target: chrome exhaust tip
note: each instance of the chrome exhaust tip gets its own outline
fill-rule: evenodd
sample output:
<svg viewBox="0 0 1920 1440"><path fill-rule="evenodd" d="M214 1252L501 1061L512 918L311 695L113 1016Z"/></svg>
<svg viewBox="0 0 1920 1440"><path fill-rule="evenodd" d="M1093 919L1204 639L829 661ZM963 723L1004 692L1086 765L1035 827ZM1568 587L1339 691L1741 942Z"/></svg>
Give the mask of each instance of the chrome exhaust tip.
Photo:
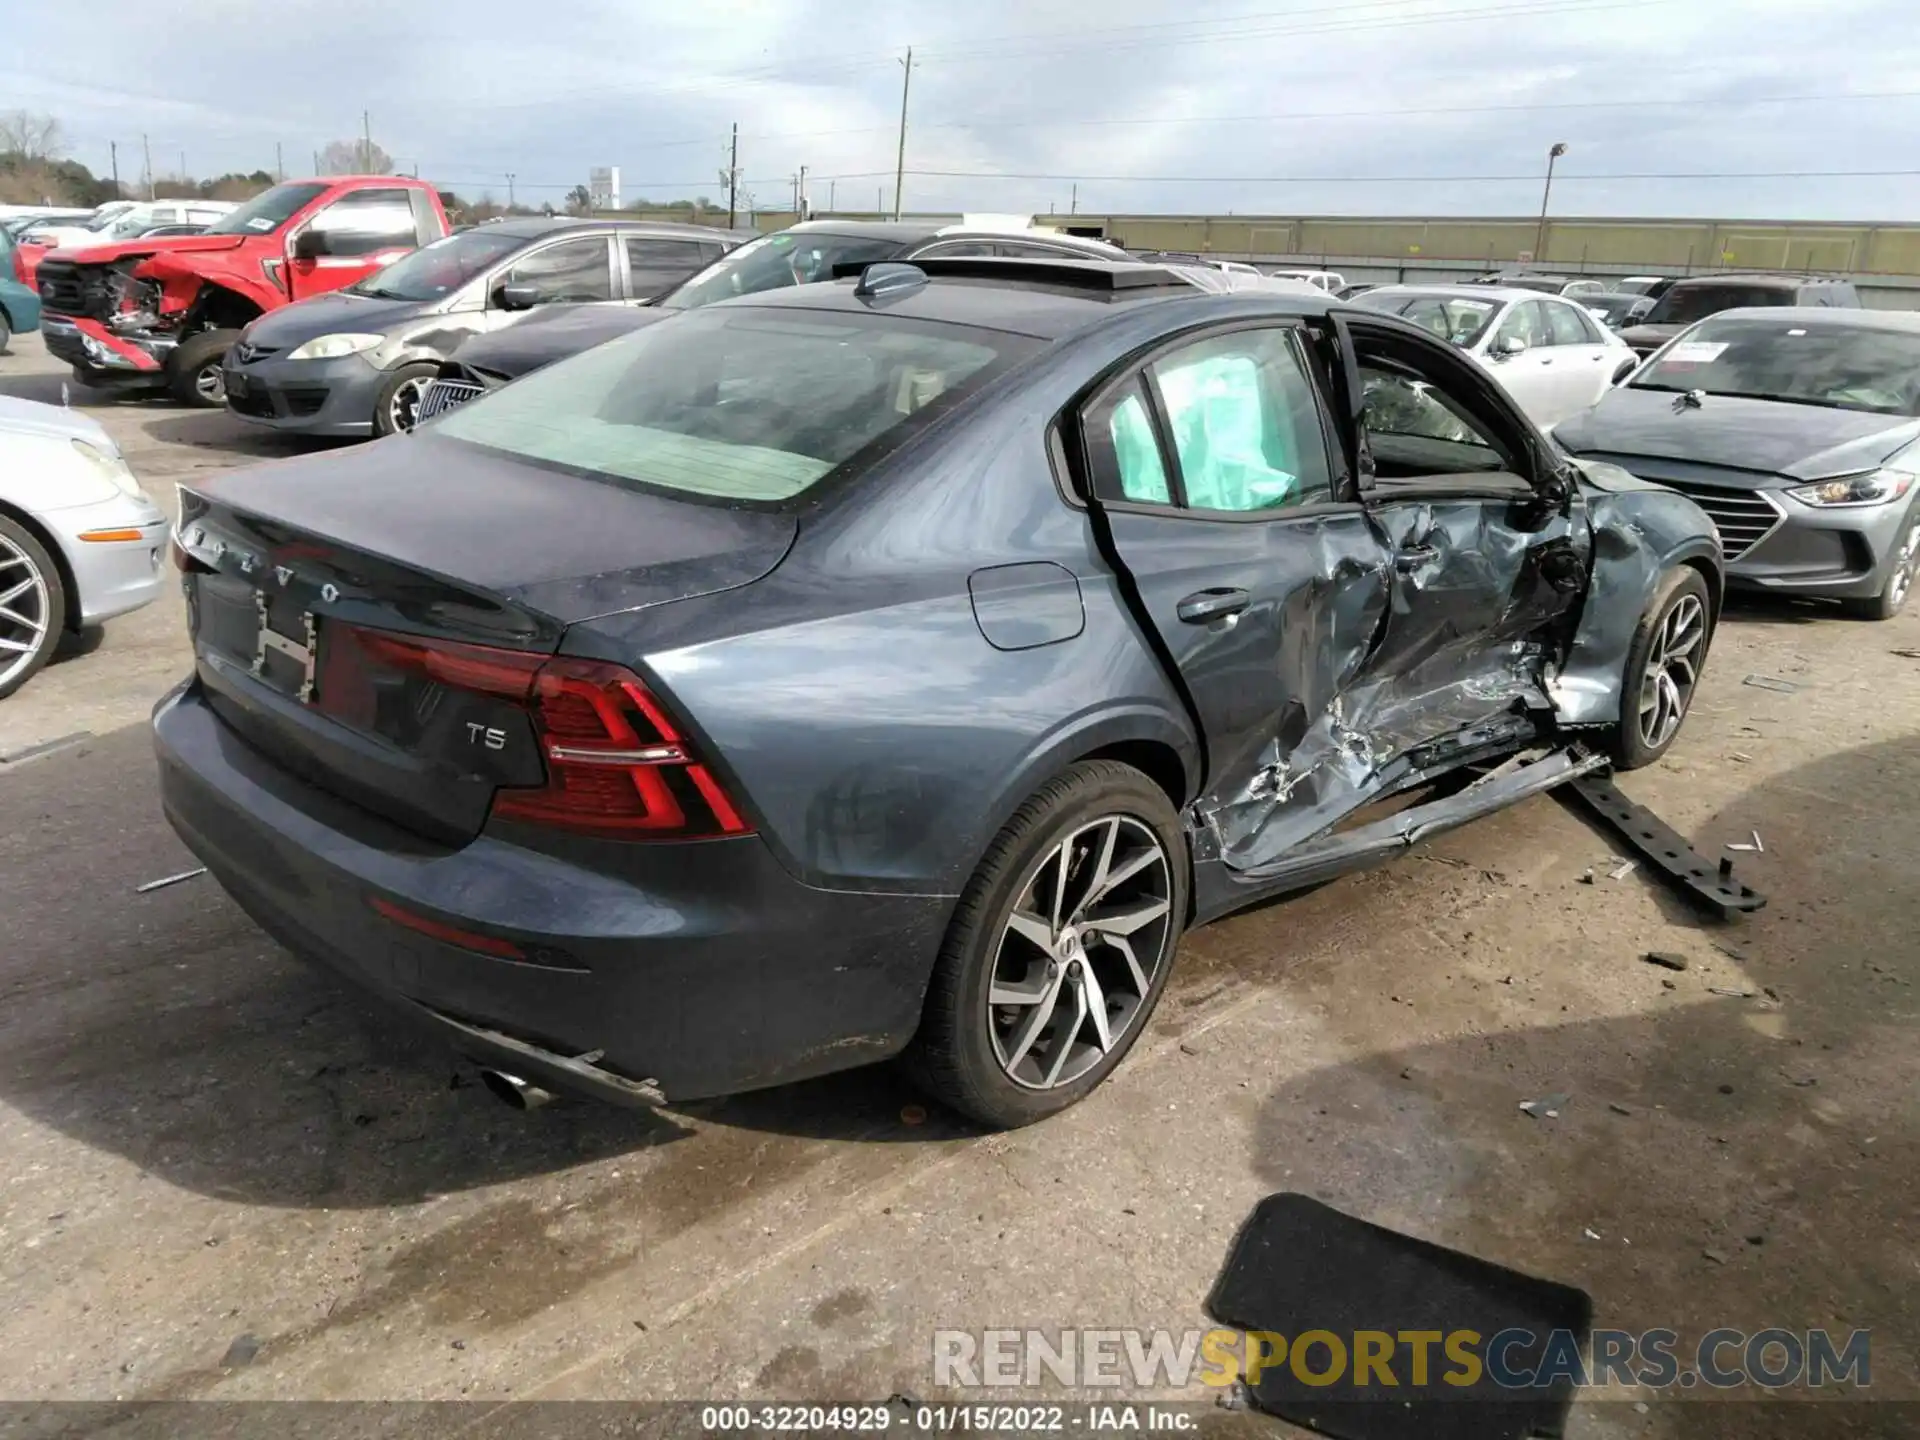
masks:
<svg viewBox="0 0 1920 1440"><path fill-rule="evenodd" d="M489 1069L481 1072L482 1081L487 1090L504 1104L516 1110L529 1111L545 1106L555 1098L552 1093L520 1077L504 1072Z"/></svg>

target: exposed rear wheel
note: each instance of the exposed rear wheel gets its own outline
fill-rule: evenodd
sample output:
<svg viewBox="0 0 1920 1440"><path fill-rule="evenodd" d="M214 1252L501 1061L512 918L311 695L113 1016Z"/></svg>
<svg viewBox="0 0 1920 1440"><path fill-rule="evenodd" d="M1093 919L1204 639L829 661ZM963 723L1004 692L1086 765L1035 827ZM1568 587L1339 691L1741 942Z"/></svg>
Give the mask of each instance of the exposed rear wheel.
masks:
<svg viewBox="0 0 1920 1440"><path fill-rule="evenodd" d="M1609 745L1617 769L1629 770L1653 763L1673 745L1688 713L1711 640L1712 620L1709 591L1702 576L1689 566L1669 571L1644 613L1629 650L1622 688L1622 717Z"/></svg>
<svg viewBox="0 0 1920 1440"><path fill-rule="evenodd" d="M12 334L10 322L4 311L0 311L0 354L6 353L9 347Z"/></svg>
<svg viewBox="0 0 1920 1440"><path fill-rule="evenodd" d="M5 698L25 684L52 655L60 639L65 610L64 590L58 569L38 539L14 521L0 515L0 698Z"/></svg>
<svg viewBox="0 0 1920 1440"><path fill-rule="evenodd" d="M205 331L190 337L174 350L168 361L168 391L173 398L183 404L204 408L222 408L226 399L223 365L225 353L237 340L240 332L231 330Z"/></svg>
<svg viewBox="0 0 1920 1440"><path fill-rule="evenodd" d="M415 363L399 367L384 382L376 398L372 426L377 437L411 430L415 422L420 401L438 373L438 365L431 363Z"/></svg>
<svg viewBox="0 0 1920 1440"><path fill-rule="evenodd" d="M1188 876L1185 843L1177 815L1164 793L1141 773L1115 761L1079 763L1030 798L994 840L962 897L940 955L908 1063L922 1084L939 1099L982 1123L998 1127L1021 1126L1068 1107L1096 1087L1133 1046L1164 989L1186 913Z"/></svg>

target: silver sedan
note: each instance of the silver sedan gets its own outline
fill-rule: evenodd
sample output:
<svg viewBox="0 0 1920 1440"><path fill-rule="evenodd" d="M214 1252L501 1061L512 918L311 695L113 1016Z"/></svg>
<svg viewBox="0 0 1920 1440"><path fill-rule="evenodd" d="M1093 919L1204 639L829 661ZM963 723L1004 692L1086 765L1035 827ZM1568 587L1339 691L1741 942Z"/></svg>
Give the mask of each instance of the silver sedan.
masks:
<svg viewBox="0 0 1920 1440"><path fill-rule="evenodd" d="M95 420L66 408L0 396L0 699L18 690L50 657L64 633L81 631L151 602L162 588L167 519L141 489L111 438Z"/></svg>

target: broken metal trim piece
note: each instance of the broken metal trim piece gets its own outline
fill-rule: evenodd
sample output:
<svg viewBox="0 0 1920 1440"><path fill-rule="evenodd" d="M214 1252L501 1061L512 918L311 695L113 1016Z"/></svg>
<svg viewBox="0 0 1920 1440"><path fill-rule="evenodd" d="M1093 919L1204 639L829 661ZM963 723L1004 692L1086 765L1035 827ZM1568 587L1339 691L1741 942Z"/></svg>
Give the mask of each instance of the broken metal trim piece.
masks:
<svg viewBox="0 0 1920 1440"><path fill-rule="evenodd" d="M416 1006L435 1021L488 1046L520 1056L547 1069L563 1073L585 1089L613 1098L654 1106L668 1103L665 1094L655 1079L633 1080L593 1064L605 1051L589 1051L577 1057L550 1051L498 1031L460 1021L445 1013L414 1001Z"/></svg>
<svg viewBox="0 0 1920 1440"><path fill-rule="evenodd" d="M1290 852L1267 866L1244 872L1238 877L1263 889L1283 883L1305 884L1409 846L1501 809L1525 797L1555 787L1607 765L1606 757L1566 748L1496 779L1488 778L1455 795L1410 808L1375 823L1331 835Z"/></svg>
<svg viewBox="0 0 1920 1440"><path fill-rule="evenodd" d="M1653 812L1626 797L1607 776L1585 776L1564 789L1561 795L1574 798L1592 815L1605 823L1681 894L1723 919L1762 908L1767 900L1761 893L1732 879L1730 863L1717 869Z"/></svg>

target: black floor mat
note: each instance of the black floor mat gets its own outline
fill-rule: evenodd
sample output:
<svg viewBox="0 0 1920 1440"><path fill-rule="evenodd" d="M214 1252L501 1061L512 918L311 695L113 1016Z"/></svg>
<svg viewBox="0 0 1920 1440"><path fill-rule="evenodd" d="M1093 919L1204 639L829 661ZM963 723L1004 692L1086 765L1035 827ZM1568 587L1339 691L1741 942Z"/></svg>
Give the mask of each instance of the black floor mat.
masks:
<svg viewBox="0 0 1920 1440"><path fill-rule="evenodd" d="M1333 1383L1308 1384L1289 1362L1263 1371L1251 1388L1255 1402L1264 1411L1344 1440L1505 1440L1562 1436L1574 1386L1567 1377L1538 1388L1508 1388L1498 1384L1485 1363L1493 1338L1516 1328L1530 1333L1526 1340L1503 1343L1504 1374L1532 1373L1550 1348L1585 1347L1592 1316L1591 1299L1579 1289L1545 1281L1346 1216L1304 1195L1282 1193L1264 1199L1241 1230L1208 1304L1216 1319L1246 1331L1273 1332L1292 1344L1307 1331L1330 1332L1344 1349L1346 1363ZM1427 1347L1426 1385L1414 1384L1414 1346L1396 1337L1416 1331L1479 1334L1470 1351L1484 1361L1476 1384L1449 1384L1444 1377L1467 1373L1439 1340ZM1355 1384L1356 1332L1381 1332L1394 1339L1388 1366L1396 1384L1388 1387L1375 1367L1363 1388ZM1303 1370L1315 1378L1330 1373L1335 1356L1323 1340L1306 1347Z"/></svg>

